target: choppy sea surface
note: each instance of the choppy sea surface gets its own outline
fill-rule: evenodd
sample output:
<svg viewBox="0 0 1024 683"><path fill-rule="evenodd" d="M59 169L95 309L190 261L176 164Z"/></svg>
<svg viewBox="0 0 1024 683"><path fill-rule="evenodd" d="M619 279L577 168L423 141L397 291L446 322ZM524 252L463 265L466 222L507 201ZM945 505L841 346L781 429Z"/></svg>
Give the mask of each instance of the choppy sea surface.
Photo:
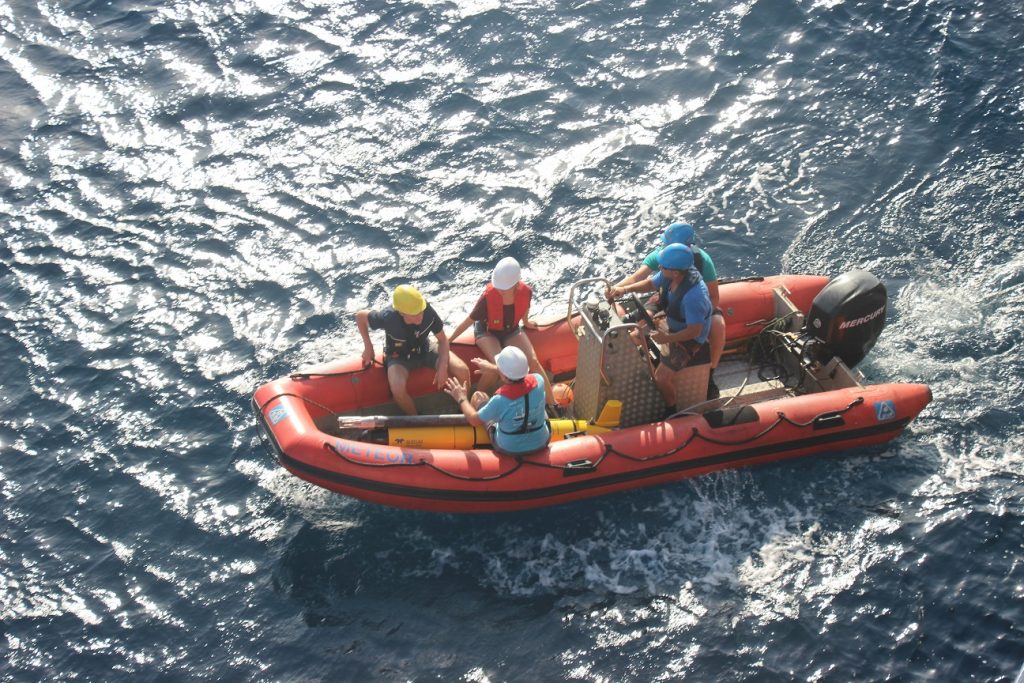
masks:
<svg viewBox="0 0 1024 683"><path fill-rule="evenodd" d="M698 0L691 2L236 0L0 0L0 676L1 680L910 681L1013 681L1024 660L1024 400L1024 5L1006 0ZM452 325L466 313L498 257L520 258L542 313L564 311L567 287L577 279L631 271L665 223L691 220L724 277L796 271L834 275L859 266L883 278L891 294L888 327L862 369L871 381L927 381L935 401L900 439L885 447L729 472L550 509L482 517L418 513L373 506L314 488L279 469L260 443L248 400L256 385L297 367L359 352L352 311L385 303L392 286L415 282Z"/></svg>

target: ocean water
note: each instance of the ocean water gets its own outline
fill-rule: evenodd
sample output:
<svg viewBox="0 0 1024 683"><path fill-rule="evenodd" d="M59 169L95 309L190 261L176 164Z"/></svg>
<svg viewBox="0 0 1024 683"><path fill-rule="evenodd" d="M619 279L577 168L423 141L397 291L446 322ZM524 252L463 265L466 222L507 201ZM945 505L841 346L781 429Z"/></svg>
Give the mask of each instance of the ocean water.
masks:
<svg viewBox="0 0 1024 683"><path fill-rule="evenodd" d="M0 0L0 680L895 681L1012 681L1024 660L1024 462L1022 337L1024 305L1024 5L1003 0L700 0L692 2L205 0ZM630 271L667 222L691 220L723 276L870 269L890 288L889 326L862 369L871 381L925 381L935 400L901 438L885 447L736 471L529 513L477 517L417 513L372 506L309 486L277 467L261 446L248 402L255 386L295 368L359 352L352 311L383 304L396 283L415 282L453 326L468 310L498 257L512 255L524 262L542 316L560 314L575 279Z"/></svg>

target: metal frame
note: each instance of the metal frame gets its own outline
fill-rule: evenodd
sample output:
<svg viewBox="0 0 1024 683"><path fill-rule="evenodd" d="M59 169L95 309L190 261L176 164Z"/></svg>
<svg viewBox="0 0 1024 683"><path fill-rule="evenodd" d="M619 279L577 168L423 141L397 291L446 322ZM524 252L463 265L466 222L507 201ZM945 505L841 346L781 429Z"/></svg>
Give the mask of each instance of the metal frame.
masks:
<svg viewBox="0 0 1024 683"><path fill-rule="evenodd" d="M576 282L570 287L567 319L571 321L575 309L581 316L576 332L579 348L575 387L575 413L579 419L594 420L607 400L620 400L623 405L620 426L627 427L655 421L663 415L665 405L654 381L654 367L646 346L638 347L630 334L634 330L642 331L638 324L623 322L614 306L609 304L607 327L595 320L593 307L584 300L577 300L577 291L589 284L599 283L610 284L606 278L590 278Z"/></svg>

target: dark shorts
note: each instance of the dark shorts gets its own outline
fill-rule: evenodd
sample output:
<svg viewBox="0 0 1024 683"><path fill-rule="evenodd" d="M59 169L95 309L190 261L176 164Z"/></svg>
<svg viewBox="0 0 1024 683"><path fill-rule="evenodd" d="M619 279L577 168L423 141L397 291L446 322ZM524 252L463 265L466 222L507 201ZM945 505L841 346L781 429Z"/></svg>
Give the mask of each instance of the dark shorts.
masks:
<svg viewBox="0 0 1024 683"><path fill-rule="evenodd" d="M502 346L506 345L507 340L521 333L523 329L518 325L513 329L507 332L496 332L492 330L487 330L485 321L476 321L474 324L474 339L478 340L485 335L489 335L495 338Z"/></svg>
<svg viewBox="0 0 1024 683"><path fill-rule="evenodd" d="M429 348L425 353L405 357L399 356L386 356L384 359L384 365L385 369L389 368L393 365L398 365L403 367L410 371L419 368L435 368L438 361L437 346L435 340L431 340Z"/></svg>
<svg viewBox="0 0 1024 683"><path fill-rule="evenodd" d="M673 371L678 371L690 365L697 365L710 362L710 351L708 342L701 344L691 340L681 343L675 343L669 344L669 353L662 357L661 363Z"/></svg>

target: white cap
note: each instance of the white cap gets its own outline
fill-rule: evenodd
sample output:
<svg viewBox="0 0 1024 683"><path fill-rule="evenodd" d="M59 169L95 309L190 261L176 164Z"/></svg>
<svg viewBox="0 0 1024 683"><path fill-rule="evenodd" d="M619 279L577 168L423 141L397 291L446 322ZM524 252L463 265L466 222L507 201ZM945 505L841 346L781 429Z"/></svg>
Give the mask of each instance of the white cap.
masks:
<svg viewBox="0 0 1024 683"><path fill-rule="evenodd" d="M511 380L519 380L525 377L529 370L529 363L524 353L519 348L512 346L507 346L495 358L498 369L504 376Z"/></svg>
<svg viewBox="0 0 1024 683"><path fill-rule="evenodd" d="M521 269L520 265L516 259L512 257L505 257L498 262L493 271L491 280L494 287L498 289L505 290L509 289L516 285L521 279Z"/></svg>

